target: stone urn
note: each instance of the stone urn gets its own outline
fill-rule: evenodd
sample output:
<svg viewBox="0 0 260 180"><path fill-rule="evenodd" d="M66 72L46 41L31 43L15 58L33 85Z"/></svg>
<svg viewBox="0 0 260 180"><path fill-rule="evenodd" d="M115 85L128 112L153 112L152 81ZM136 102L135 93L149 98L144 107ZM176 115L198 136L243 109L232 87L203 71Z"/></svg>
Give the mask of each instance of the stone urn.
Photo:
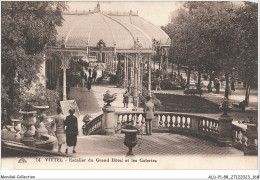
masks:
<svg viewBox="0 0 260 180"><path fill-rule="evenodd" d="M35 140L33 136L35 135L35 128L34 123L35 125L35 120L34 115L38 112L34 111L20 111L19 113L23 115L22 125L24 128L24 136L21 140L22 143L28 146L30 146L34 147L35 145Z"/></svg>
<svg viewBox="0 0 260 180"><path fill-rule="evenodd" d="M109 90L107 91L106 92L103 96L103 101L106 103L105 108L107 106L111 106L111 104L116 98L116 94L112 94Z"/></svg>
<svg viewBox="0 0 260 180"><path fill-rule="evenodd" d="M135 127L131 125L128 125L122 129L121 132L125 133L124 144L129 150L126 155L129 156L134 156L133 151L132 152L133 147L135 147L138 141L137 139L137 135L138 131Z"/></svg>
<svg viewBox="0 0 260 180"><path fill-rule="evenodd" d="M33 104L33 108L35 108L37 112L37 121L35 125L37 129L39 125L46 117L46 115L45 111L50 107L46 105L36 105L38 106L34 105Z"/></svg>
<svg viewBox="0 0 260 180"><path fill-rule="evenodd" d="M231 104L230 104L228 99L226 98L225 97L222 103L219 108L221 108L219 109L223 111L223 116L228 116L227 112L228 114L228 110L229 111L232 109Z"/></svg>

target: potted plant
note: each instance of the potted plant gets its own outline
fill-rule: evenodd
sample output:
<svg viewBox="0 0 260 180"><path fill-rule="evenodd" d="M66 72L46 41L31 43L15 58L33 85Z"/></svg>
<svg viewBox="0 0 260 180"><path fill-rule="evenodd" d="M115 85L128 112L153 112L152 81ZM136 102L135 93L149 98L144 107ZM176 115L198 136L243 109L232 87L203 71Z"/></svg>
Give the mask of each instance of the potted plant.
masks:
<svg viewBox="0 0 260 180"><path fill-rule="evenodd" d="M111 104L116 98L116 94L111 94L111 93L109 90L107 91L106 92L103 96L103 101L107 104L104 106L111 106Z"/></svg>

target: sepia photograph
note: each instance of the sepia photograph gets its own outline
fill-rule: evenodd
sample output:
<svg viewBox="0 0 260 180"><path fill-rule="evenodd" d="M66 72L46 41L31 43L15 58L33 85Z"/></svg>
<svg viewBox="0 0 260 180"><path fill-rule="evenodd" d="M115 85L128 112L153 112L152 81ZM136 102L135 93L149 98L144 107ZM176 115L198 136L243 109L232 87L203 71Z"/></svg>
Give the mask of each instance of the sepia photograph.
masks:
<svg viewBox="0 0 260 180"><path fill-rule="evenodd" d="M1 1L1 170L239 170L258 170L258 2L247 1L38 1ZM209 179L259 179L259 173L223 175L213 173L203 177ZM37 176L25 175L13 175L8 171L2 174L0 179L37 179ZM74 179L80 178L75 174Z"/></svg>

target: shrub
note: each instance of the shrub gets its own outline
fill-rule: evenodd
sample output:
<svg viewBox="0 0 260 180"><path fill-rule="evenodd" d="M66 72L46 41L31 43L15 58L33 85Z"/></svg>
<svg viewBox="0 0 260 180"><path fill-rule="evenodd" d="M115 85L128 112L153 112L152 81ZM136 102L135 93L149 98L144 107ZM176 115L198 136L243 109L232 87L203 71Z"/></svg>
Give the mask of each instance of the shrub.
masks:
<svg viewBox="0 0 260 180"><path fill-rule="evenodd" d="M55 91L46 89L42 84L38 84L37 86L36 84L35 92L31 92L31 91L25 93L22 98L21 107L23 107L28 103L32 105L48 105L49 107L46 112L48 115L56 113L57 105L59 100L59 96L57 92Z"/></svg>
<svg viewBox="0 0 260 180"><path fill-rule="evenodd" d="M140 107L144 107L146 102L146 97L150 95L149 94L147 88L143 86L142 89L142 94L139 94L139 105ZM161 105L161 104L160 100L156 98L156 97L152 92L152 101L154 104L156 109L158 109Z"/></svg>

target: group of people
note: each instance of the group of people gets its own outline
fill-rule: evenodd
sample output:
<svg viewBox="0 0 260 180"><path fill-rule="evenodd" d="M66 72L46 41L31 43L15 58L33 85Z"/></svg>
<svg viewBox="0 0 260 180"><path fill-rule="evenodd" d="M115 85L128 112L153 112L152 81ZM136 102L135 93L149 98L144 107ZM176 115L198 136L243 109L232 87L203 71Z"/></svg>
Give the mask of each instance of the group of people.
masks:
<svg viewBox="0 0 260 180"><path fill-rule="evenodd" d="M87 76L86 72L84 75L84 79L86 83L87 81L87 87L89 91L91 88L92 82L96 82L97 75L97 71L94 67L93 72L91 68L89 68L88 71L89 76Z"/></svg>
<svg viewBox="0 0 260 180"><path fill-rule="evenodd" d="M214 85L215 85L216 93L217 94L221 93L220 92L220 82L217 78L217 80L215 80ZM229 91L229 95L231 95L232 90L234 93L235 89L235 84L233 80L232 80L230 84ZM211 86L212 84L211 81L208 85L208 92L211 92L212 91Z"/></svg>
<svg viewBox="0 0 260 180"><path fill-rule="evenodd" d="M55 134L57 138L58 142L58 152L61 153L61 147L63 146L61 145L66 143L67 145L65 153L68 154L68 147L73 147L73 153L76 153L75 148L77 144L78 128L78 121L76 116L74 116L75 111L74 109L70 109L69 112L70 115L69 115L65 118L62 113L62 111L60 107L58 107L57 110L57 114L54 118L54 122L56 125L56 129Z"/></svg>
<svg viewBox="0 0 260 180"><path fill-rule="evenodd" d="M147 135L151 135L152 133L152 120L154 117L155 107L150 96L147 96L146 99L145 108L144 106L145 118L146 134ZM128 108L129 99L129 95L128 91L125 91L124 95L123 93L123 100L124 108Z"/></svg>

